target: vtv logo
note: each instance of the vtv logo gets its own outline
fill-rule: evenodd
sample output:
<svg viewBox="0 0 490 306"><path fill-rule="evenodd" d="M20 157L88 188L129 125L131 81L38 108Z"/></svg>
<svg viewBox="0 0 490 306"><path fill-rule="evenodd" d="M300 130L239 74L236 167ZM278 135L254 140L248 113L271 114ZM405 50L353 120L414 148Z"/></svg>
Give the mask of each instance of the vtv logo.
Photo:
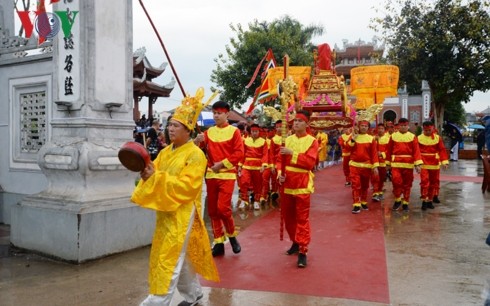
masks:
<svg viewBox="0 0 490 306"><path fill-rule="evenodd" d="M39 0L36 11L16 11L25 30L25 37L30 38L35 29L38 39L38 46L48 39L51 39L57 35L61 27L65 39L69 39L71 36L71 30L79 11L71 11L68 9L65 11L55 11L54 13L46 12L44 0ZM50 3L51 4L61 1L59 0L51 0Z"/></svg>

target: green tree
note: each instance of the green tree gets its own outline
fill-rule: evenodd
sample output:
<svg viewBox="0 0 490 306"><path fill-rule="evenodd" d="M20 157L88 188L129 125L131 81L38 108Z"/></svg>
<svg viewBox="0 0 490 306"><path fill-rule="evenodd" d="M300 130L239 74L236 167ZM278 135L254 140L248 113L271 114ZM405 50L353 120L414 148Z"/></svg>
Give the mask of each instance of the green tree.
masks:
<svg viewBox="0 0 490 306"><path fill-rule="evenodd" d="M464 108L462 103L458 101L452 101L445 105L444 110L444 121L446 121L454 123L461 127L462 126L466 124L466 112Z"/></svg>
<svg viewBox="0 0 490 306"><path fill-rule="evenodd" d="M251 79L258 64L270 47L279 63L282 67L282 57L287 53L290 58L290 65L294 66L312 65L313 61L312 50L317 47L311 43L311 38L323 34L323 27L312 25L306 27L296 20L288 16L284 16L269 23L265 21L260 22L256 20L248 25L249 30L244 30L240 24L230 26L236 36L230 39L230 44L226 46L226 56L220 53L215 61L217 67L212 71L211 79L222 93L220 98L228 101L233 108L240 108L249 98L253 97L254 91L260 84L260 76L256 79L250 88L245 88Z"/></svg>
<svg viewBox="0 0 490 306"><path fill-rule="evenodd" d="M440 129L443 122L444 111L446 106L454 106L453 110L464 109L455 105L468 102L475 91L485 91L490 89L490 28L489 1L473 0L438 0L429 2L412 0L390 0L384 4L383 16L372 20L373 29L380 31L387 45L388 50L387 57L388 61L400 67L400 81L406 83L411 88L419 88L422 80L428 81L432 96L432 108L434 112L436 126Z"/></svg>

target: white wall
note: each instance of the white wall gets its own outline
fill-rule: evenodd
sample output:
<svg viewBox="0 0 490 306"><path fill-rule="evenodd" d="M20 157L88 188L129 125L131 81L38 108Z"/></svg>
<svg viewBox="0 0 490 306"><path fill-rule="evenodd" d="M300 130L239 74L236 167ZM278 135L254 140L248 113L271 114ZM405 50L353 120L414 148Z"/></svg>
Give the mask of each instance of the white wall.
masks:
<svg viewBox="0 0 490 306"><path fill-rule="evenodd" d="M13 60L0 60L0 106L1 110L0 113L0 185L3 190L0 194L0 223L10 224L10 207L19 201L23 196L37 193L43 190L47 187L47 181L44 175L35 161L31 161L23 164L18 161L15 161L12 155L11 144L20 141L12 137L13 127L17 122L12 122L13 118L12 113L14 109L18 109L17 105L13 105L11 85L16 83L16 86L29 86L46 82L47 83L48 97L51 97L51 87L49 83L52 78L52 59L50 54L45 54L22 59L15 66ZM52 115L48 110L48 116ZM52 102L47 100L48 104Z"/></svg>

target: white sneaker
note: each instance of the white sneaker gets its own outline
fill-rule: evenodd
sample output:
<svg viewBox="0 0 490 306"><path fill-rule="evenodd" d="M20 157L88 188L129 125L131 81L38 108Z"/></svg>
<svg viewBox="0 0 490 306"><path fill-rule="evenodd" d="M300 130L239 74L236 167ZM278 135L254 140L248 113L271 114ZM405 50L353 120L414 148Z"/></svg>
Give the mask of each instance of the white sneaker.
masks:
<svg viewBox="0 0 490 306"><path fill-rule="evenodd" d="M256 210L260 210L260 206L259 202L254 202L254 209Z"/></svg>
<svg viewBox="0 0 490 306"><path fill-rule="evenodd" d="M245 209L245 208L247 204L245 201L241 201L238 207L240 209Z"/></svg>

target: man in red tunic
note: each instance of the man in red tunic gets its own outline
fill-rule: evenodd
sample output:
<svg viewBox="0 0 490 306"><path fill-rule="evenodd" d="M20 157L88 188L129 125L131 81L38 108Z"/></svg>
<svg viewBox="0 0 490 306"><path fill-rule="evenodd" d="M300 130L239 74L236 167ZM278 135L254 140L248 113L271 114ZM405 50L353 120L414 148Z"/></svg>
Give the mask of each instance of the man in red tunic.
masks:
<svg viewBox="0 0 490 306"><path fill-rule="evenodd" d="M430 121L425 121L423 124L423 134L418 136L418 141L423 163L420 175L421 180L420 184L421 190L422 203L421 210L434 209L433 198L438 190L440 178L440 165L442 164L445 170L447 169L449 164L446 150L442 138L438 134L434 132L434 124Z"/></svg>
<svg viewBox="0 0 490 306"><path fill-rule="evenodd" d="M213 115L216 125L196 137L195 142L205 149L208 161L208 168L205 176L207 191L207 199L208 213L210 217L214 236L214 244L212 252L213 256L221 256L225 254L224 243L228 237L234 253L240 253L241 247L236 238L237 234L232 213L231 201L236 179L238 163L243 159L244 153L242 137L239 130L228 123L228 116L230 109L229 103L222 101L216 101L212 107Z"/></svg>
<svg viewBox="0 0 490 306"><path fill-rule="evenodd" d="M409 125L409 120L405 118L401 118L398 122L398 130L392 134L387 148L387 158L386 163L391 166L393 189L395 200L392 210L397 210L402 206L404 211L409 211L409 207L410 195L414 177L413 173L413 169L420 173L420 166L423 162L420 153L417 137L412 133L408 131Z"/></svg>
<svg viewBox="0 0 490 306"><path fill-rule="evenodd" d="M254 194L253 207L255 210L259 210L260 206L259 202L262 198L263 174L264 170L268 165L268 147L266 141L263 137L260 137L260 127L256 124L252 124L250 137L245 138L244 143L244 158L239 165L239 172L241 176L240 185L241 209L248 205L248 190L252 189Z"/></svg>
<svg viewBox="0 0 490 306"><path fill-rule="evenodd" d="M384 183L387 177L386 162L385 164L387 146L390 138L390 134L385 131L385 127L383 123L379 123L377 126L377 134L375 138L377 144L378 158L379 163L378 170L378 175L372 175L373 187L373 201L380 201L384 198L383 195Z"/></svg>
<svg viewBox="0 0 490 306"><path fill-rule="evenodd" d="M361 210L368 210L367 199L368 190L372 174L378 175L377 168L379 164L376 143L372 135L367 134L369 127L369 122L366 120L361 120L358 122L359 134L355 134L353 133L346 143L350 146L350 152L351 152L349 165L350 167L350 181L352 185L353 208L352 213L357 214L361 212Z"/></svg>
<svg viewBox="0 0 490 306"><path fill-rule="evenodd" d="M261 205L266 205L270 201L271 189L272 170L271 170L273 166L272 161L272 157L270 153L271 143L273 138L275 134L275 129L271 127L265 128L264 138L266 142L267 148L267 165L264 170L262 174L263 181L262 186L262 196L260 200Z"/></svg>
<svg viewBox="0 0 490 306"><path fill-rule="evenodd" d="M270 160L272 164L271 173L271 200L273 204L277 204L276 202L279 197L279 192L277 178L277 173L276 164L278 163L278 159L280 159L280 153L279 153L282 142L281 132L282 126L282 120L275 121L275 135L272 137L269 152Z"/></svg>
<svg viewBox="0 0 490 306"><path fill-rule="evenodd" d="M347 128L346 130L345 128L343 133L339 138L339 144L341 148L342 154L342 163L344 175L346 180L345 185L347 187L351 185L350 179L350 175L349 171L350 171L349 165L350 157L350 147L347 143L347 141L351 138L352 128Z"/></svg>
<svg viewBox="0 0 490 306"><path fill-rule="evenodd" d="M278 160L277 168L280 172L278 178L280 184L282 184L281 203L281 211L284 221L286 230L290 239L293 243L289 250L286 251L287 256L298 253L297 267L304 268L307 264L307 254L308 248L311 238L311 234L309 216L311 195L314 191L313 181L314 175L312 171L315 168L318 149L318 143L315 138L307 133L308 121L308 113L304 111L299 111L296 115L294 120L293 127L295 134L289 136L286 140L285 146L280 148L280 154L284 156ZM286 164L284 174L282 171L282 161Z"/></svg>

